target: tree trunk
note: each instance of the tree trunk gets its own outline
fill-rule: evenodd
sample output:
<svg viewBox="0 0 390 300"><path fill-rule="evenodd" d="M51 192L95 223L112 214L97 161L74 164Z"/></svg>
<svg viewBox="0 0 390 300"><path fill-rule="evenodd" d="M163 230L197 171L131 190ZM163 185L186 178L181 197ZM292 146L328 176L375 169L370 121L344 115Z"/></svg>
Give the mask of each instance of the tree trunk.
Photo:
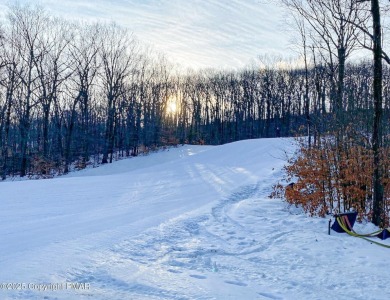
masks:
<svg viewBox="0 0 390 300"><path fill-rule="evenodd" d="M44 158L48 158L49 146L49 124L50 108L50 104L45 104L43 109L44 111L43 130L43 156Z"/></svg>
<svg viewBox="0 0 390 300"><path fill-rule="evenodd" d="M114 103L113 97L110 95L108 98L108 108L106 126L105 134L104 147L102 162L102 164L104 164L108 163L108 156L109 154L112 150L110 146L111 146L111 142L112 138L111 137L113 133L114 119L114 107L113 101Z"/></svg>
<svg viewBox="0 0 390 300"><path fill-rule="evenodd" d="M21 122L21 142L20 140L21 146L21 160L20 177L24 177L26 175L27 171L27 145L28 141L29 121L29 115L28 115L24 117L24 118Z"/></svg>
<svg viewBox="0 0 390 300"><path fill-rule="evenodd" d="M382 110L382 53L382 46L380 14L379 0L371 0L371 10L373 21L373 40L374 72L373 86L374 106L374 121L373 126L372 147L374 156L373 171L373 223L378 226L384 226L383 222L384 204L383 185L381 181L382 178L380 164L380 150L382 131L381 133Z"/></svg>
<svg viewBox="0 0 390 300"><path fill-rule="evenodd" d="M66 134L66 138L65 153L64 152L65 160L65 167L64 172L66 175L69 171L69 166L71 162L71 150L70 150L72 142L73 131L76 117L76 113L75 108L76 108L77 100L73 103L72 109L70 123Z"/></svg>

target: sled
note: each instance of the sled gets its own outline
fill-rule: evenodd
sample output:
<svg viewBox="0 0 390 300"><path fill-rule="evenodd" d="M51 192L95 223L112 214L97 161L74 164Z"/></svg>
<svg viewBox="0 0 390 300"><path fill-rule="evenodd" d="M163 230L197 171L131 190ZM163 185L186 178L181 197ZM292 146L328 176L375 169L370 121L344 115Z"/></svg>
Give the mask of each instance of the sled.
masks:
<svg viewBox="0 0 390 300"><path fill-rule="evenodd" d="M345 213L335 214L335 221L333 225L332 224L331 229L339 233L343 233L343 232L347 233L348 232L344 230L338 221L338 219L342 222L349 231L352 231L352 229L357 217L357 212L349 212Z"/></svg>

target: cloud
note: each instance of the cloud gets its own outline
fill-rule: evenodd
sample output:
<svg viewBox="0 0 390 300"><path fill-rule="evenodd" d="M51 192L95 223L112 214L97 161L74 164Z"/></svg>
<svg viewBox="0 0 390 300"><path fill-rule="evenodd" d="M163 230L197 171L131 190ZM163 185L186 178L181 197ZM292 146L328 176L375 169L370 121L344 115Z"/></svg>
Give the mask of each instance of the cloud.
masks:
<svg viewBox="0 0 390 300"><path fill-rule="evenodd" d="M238 68L244 66L259 55L272 53L279 54L285 53L288 42L287 34L280 29L283 15L282 9L257 0L95 0L91 1L83 0L40 0L41 4L54 14L68 18L88 20L113 21L131 30L140 40L152 45L173 61L186 67L201 68ZM5 4L6 0L0 0L0 5ZM22 3L28 2L18 0Z"/></svg>

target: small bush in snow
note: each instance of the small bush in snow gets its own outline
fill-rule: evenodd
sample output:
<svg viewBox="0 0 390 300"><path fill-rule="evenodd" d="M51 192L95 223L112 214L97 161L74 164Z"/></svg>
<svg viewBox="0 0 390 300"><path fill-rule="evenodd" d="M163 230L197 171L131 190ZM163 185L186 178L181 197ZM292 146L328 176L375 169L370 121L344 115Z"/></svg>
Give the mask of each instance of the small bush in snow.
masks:
<svg viewBox="0 0 390 300"><path fill-rule="evenodd" d="M271 197L277 197L285 199L291 205L301 206L310 215L324 216L329 213L345 212L351 210L357 210L359 222L365 219L371 222L373 209L372 197L373 189L372 175L373 171L373 153L370 146L360 141L345 138L341 142L334 139L323 137L316 145L309 147L304 141L300 141L298 153L294 158L290 159L285 167L285 181L290 184L283 185L279 183L275 185ZM389 223L390 201L390 147L383 147L381 151L383 166L382 170L383 174L385 224L382 225L387 227Z"/></svg>

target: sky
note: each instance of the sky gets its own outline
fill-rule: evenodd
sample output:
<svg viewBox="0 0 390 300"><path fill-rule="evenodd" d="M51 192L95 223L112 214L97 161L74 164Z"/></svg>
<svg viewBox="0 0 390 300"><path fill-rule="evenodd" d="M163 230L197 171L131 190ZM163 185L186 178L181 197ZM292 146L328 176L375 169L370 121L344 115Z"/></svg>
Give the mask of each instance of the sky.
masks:
<svg viewBox="0 0 390 300"><path fill-rule="evenodd" d="M284 56L288 50L290 40L283 21L284 13L282 8L265 0L92 0L47 0L33 1L19 0L19 3L39 3L55 15L71 19L77 19L92 21L114 22L129 29L141 41L167 56L169 60L182 66L196 69L207 68L241 68L250 64L260 56ZM9 0L0 0L0 8L3 12Z"/></svg>

